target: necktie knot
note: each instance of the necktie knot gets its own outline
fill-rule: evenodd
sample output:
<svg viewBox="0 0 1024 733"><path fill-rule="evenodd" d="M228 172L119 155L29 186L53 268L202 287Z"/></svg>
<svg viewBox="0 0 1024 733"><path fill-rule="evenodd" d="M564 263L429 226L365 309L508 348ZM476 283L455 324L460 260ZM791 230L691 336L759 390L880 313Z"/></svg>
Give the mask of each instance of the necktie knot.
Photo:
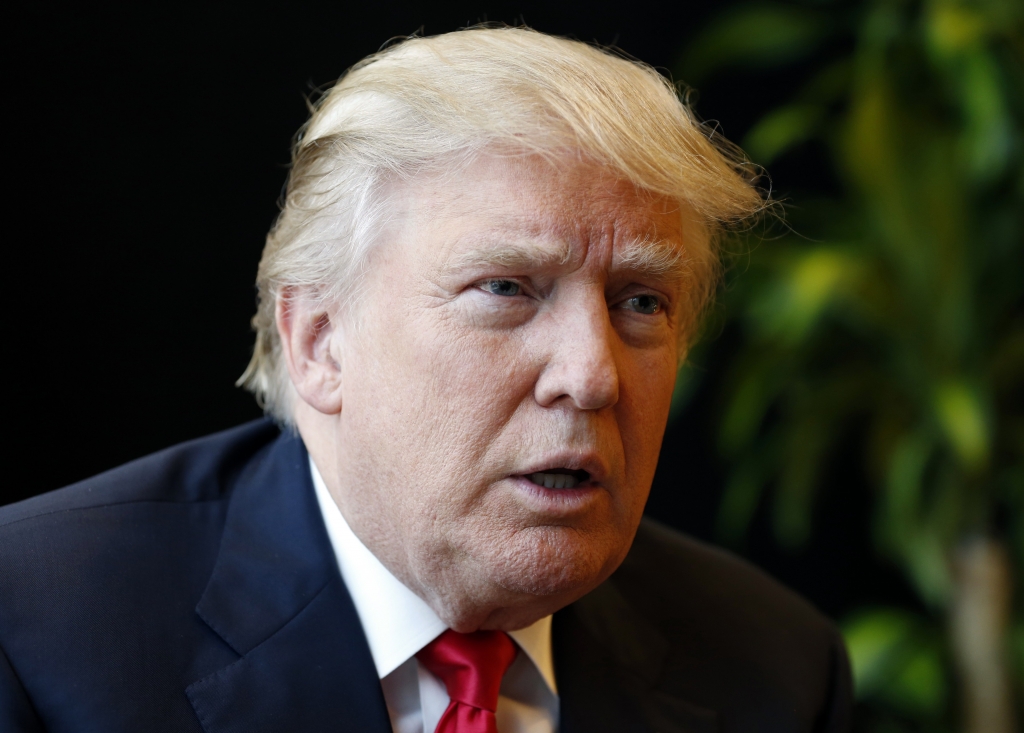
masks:
<svg viewBox="0 0 1024 733"><path fill-rule="evenodd" d="M465 635L449 629L416 654L419 661L445 684L451 702L437 728L437 733L489 733L496 730L494 719L502 678L516 656L518 648L506 633L499 631L479 631ZM458 709L465 706L473 709Z"/></svg>

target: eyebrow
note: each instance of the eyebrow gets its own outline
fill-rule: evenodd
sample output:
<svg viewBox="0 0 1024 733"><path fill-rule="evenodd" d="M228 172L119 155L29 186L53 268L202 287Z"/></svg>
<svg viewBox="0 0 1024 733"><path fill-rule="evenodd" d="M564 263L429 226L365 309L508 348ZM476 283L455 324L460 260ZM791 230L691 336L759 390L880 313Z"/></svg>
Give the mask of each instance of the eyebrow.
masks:
<svg viewBox="0 0 1024 733"><path fill-rule="evenodd" d="M613 260L613 266L617 269L625 269L658 278L679 281L686 277L690 269L690 260L686 254L685 248L667 241L644 238L630 242L620 249Z"/></svg>
<svg viewBox="0 0 1024 733"><path fill-rule="evenodd" d="M447 268L456 269L495 266L511 269L524 269L554 265L564 265L570 261L572 253L568 244L560 242L555 246L543 246L531 241L523 241L518 243L496 242L481 240L474 247L451 258L446 263Z"/></svg>
<svg viewBox="0 0 1024 733"><path fill-rule="evenodd" d="M514 270L567 264L572 256L572 250L566 242L559 242L556 247L542 246L530 241L513 244L481 241L478 245L446 261L446 268L464 269L493 266ZM613 264L614 269L634 271L639 274L676 281L684 278L689 271L689 260L682 248L669 242L646 238L630 241L615 254Z"/></svg>

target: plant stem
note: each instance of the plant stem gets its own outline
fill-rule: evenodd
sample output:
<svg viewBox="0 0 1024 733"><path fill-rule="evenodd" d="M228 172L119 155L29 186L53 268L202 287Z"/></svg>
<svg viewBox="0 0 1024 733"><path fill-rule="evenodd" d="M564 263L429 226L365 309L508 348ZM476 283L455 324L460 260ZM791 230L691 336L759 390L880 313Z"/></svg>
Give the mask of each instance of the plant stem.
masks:
<svg viewBox="0 0 1024 733"><path fill-rule="evenodd" d="M960 675L965 733L1015 733L1014 712L1008 665L1007 643L1012 593L1012 572L1007 552L1000 542L985 536L975 536L961 543L953 557L954 592L950 621L950 632L954 655Z"/></svg>

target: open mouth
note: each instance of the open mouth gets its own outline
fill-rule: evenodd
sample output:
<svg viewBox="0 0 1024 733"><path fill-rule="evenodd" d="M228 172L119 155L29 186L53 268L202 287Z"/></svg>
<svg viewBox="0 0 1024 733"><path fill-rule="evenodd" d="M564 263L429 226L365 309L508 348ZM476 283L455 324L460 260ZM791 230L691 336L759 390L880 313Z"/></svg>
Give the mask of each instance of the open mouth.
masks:
<svg viewBox="0 0 1024 733"><path fill-rule="evenodd" d="M583 470L574 470L566 468L553 468L542 472L537 472L524 475L526 479L539 486L550 489L572 489L589 480L590 476L588 472Z"/></svg>

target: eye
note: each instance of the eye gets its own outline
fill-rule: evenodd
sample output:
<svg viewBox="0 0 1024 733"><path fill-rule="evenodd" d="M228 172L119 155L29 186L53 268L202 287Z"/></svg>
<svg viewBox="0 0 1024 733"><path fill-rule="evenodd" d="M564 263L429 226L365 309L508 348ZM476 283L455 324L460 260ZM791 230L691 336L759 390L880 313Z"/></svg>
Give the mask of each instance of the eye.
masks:
<svg viewBox="0 0 1024 733"><path fill-rule="evenodd" d="M622 302L623 307L630 310L643 314L650 315L660 312L662 308L660 301L656 296L644 294L631 297Z"/></svg>
<svg viewBox="0 0 1024 733"><path fill-rule="evenodd" d="M485 291L500 296L514 296L520 294L521 286L514 281L499 279L485 280L478 286Z"/></svg>

